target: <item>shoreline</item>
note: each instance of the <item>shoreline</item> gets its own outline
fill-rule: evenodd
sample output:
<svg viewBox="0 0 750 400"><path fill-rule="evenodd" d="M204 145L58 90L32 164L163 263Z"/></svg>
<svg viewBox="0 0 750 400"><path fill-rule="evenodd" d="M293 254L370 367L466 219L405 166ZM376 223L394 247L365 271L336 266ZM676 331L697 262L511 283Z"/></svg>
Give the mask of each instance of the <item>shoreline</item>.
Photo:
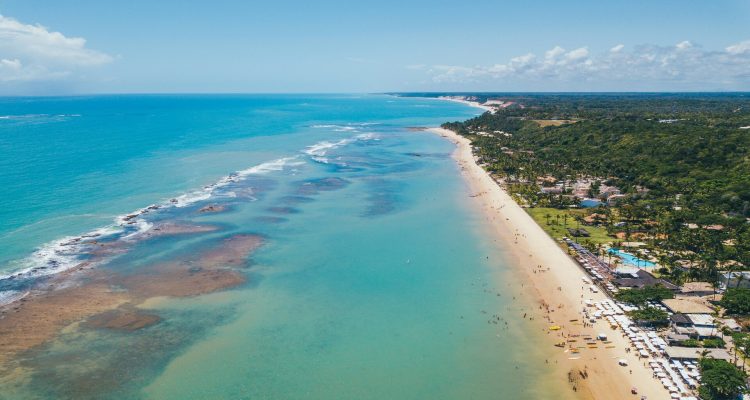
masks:
<svg viewBox="0 0 750 400"><path fill-rule="evenodd" d="M467 105L475 108L479 108L483 110L494 114L496 111L496 109L492 107L481 104L479 102L466 100L447 96L441 96L436 99L455 102Z"/></svg>
<svg viewBox="0 0 750 400"><path fill-rule="evenodd" d="M581 277L587 276L586 272L565 253L562 249L494 180L486 171L475 162L469 139L442 128L429 128L428 132L444 137L456 145L453 156L470 191L472 205L478 207L488 223L491 232L501 244L515 272L532 287L528 297L540 306L531 317L550 338L543 344L553 350L555 342L563 341L568 335L595 336L599 333L608 333L611 343L600 348L586 348L576 355L563 348L556 352L555 361L559 369L560 379L563 383L566 375L575 377L585 371L586 379L568 379L570 389L575 386L575 396L582 399L632 399L631 388L637 387L639 396L646 395L650 400L668 398L669 394L652 375L644 361L637 359L634 352L626 353L629 343L622 333L611 329L606 322L599 320L592 326L584 327L580 321L584 298L599 302L610 298L601 292L591 294L582 283ZM618 366L618 359L628 359L628 367ZM549 325L558 325L560 330L548 330Z"/></svg>

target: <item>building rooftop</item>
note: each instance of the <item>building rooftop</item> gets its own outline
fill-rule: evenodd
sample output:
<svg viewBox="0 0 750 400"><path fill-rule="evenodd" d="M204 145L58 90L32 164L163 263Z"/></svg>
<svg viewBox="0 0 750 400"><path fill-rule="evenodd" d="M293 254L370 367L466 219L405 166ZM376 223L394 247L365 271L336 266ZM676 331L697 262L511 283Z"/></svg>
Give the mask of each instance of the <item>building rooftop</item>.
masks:
<svg viewBox="0 0 750 400"><path fill-rule="evenodd" d="M693 293L714 293L714 288L710 283L706 282L689 282L682 285L681 292L686 294Z"/></svg>
<svg viewBox="0 0 750 400"><path fill-rule="evenodd" d="M720 336L721 332L718 328L714 327L707 327L699 326L701 327L695 326L694 329L698 336L702 338L706 338Z"/></svg>
<svg viewBox="0 0 750 400"><path fill-rule="evenodd" d="M671 290L677 290L680 288L665 280L656 278L648 272L639 268L633 277L633 275L625 275L625 277L613 280L616 286L632 288L642 288L648 286L653 286L660 285Z"/></svg>
<svg viewBox="0 0 750 400"><path fill-rule="evenodd" d="M741 330L742 327L736 321L736 320L729 318L725 319L722 319L721 322L727 327L733 330Z"/></svg>
<svg viewBox="0 0 750 400"><path fill-rule="evenodd" d="M697 326L715 327L714 319L712 315L706 314L691 314L687 316L693 324Z"/></svg>
<svg viewBox="0 0 750 400"><path fill-rule="evenodd" d="M662 300L662 303L671 311L675 313L696 314L707 314L712 313L715 311L707 306L691 299L678 297L678 298Z"/></svg>
<svg viewBox="0 0 750 400"><path fill-rule="evenodd" d="M634 241L635 242L623 242L619 245L622 247L642 247L647 245L645 244L647 243Z"/></svg>
<svg viewBox="0 0 750 400"><path fill-rule="evenodd" d="M706 351L708 352L708 356L716 359L720 359L728 361L733 361L731 356L725 349L714 349L694 348L670 346L667 346L665 350L669 358L686 359L696 360L702 358L701 352Z"/></svg>
<svg viewBox="0 0 750 400"><path fill-rule="evenodd" d="M687 315L679 313L675 313L670 316L670 320L674 323L679 324L692 324L692 322L688 317Z"/></svg>

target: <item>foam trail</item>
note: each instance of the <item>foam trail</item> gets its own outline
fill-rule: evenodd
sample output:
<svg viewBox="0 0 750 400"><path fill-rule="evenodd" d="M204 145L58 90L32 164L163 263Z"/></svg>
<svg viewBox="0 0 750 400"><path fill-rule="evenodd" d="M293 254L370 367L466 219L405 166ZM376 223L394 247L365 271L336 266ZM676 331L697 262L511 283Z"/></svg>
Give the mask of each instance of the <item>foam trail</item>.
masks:
<svg viewBox="0 0 750 400"><path fill-rule="evenodd" d="M320 124L312 125L311 128L324 129L331 129L336 132L357 132L360 128L375 125L379 125L379 123L369 122L362 123L349 123L344 125L336 124Z"/></svg>
<svg viewBox="0 0 750 400"><path fill-rule="evenodd" d="M336 142L324 141L319 142L307 147L303 152L309 156L312 161L324 164L330 164L331 162L329 158L325 157L329 151L358 141L379 140L377 135L373 133L363 133L350 138L340 140ZM346 164L339 164L342 165Z"/></svg>
<svg viewBox="0 0 750 400"><path fill-rule="evenodd" d="M287 166L295 166L303 164L302 160L297 162L298 156L293 156L269 161L231 174L220 179L216 182L206 186L199 190L189 192L158 204L153 204L130 213L115 217L113 224L99 228L78 236L68 236L42 245L29 256L18 262L18 268L12 273L0 275L0 293L6 293L1 289L10 283L25 279L48 276L74 268L86 262L88 267L96 264L85 261L85 256L89 253L92 242L96 240L131 240L136 239L153 228L153 224L143 217L147 214L172 207L181 208L212 198L216 189L242 181L249 176L284 170ZM232 192L225 195L231 197L236 197L236 193ZM2 297L6 300L12 298L9 294ZM3 300L0 305L6 304Z"/></svg>
<svg viewBox="0 0 750 400"><path fill-rule="evenodd" d="M99 228L78 236L68 236L42 245L26 258L18 261L19 267L12 273L0 276L0 305L18 300L13 286L23 280L52 275L84 265L92 267L98 264L86 259L90 254L91 246L94 241L115 241L120 240L129 241L136 240L155 226L145 218L149 214L173 207L178 208L187 207L199 202L208 200L216 195L216 190L244 180L253 175L261 175L304 164L298 155L276 159L256 165L246 169L234 172L203 188L186 193L168 200L139 209L133 212L115 217L113 224ZM318 162L329 162L324 156L329 150L361 140L370 140L376 137L372 134L362 134L357 136L333 142L323 141L306 148L303 152ZM236 198L236 193L232 191L220 195ZM106 261L100 258L99 263ZM341 127L336 125L330 127Z"/></svg>
<svg viewBox="0 0 750 400"><path fill-rule="evenodd" d="M353 139L344 139L337 142L333 142L323 141L307 147L303 152L311 156L324 156L328 150L343 146L353 141Z"/></svg>

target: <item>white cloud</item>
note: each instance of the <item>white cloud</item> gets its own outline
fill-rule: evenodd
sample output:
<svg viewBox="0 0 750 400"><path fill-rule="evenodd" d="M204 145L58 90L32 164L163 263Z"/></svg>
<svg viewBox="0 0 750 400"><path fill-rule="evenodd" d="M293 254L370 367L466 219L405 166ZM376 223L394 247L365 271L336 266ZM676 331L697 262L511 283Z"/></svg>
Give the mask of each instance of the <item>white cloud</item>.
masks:
<svg viewBox="0 0 750 400"><path fill-rule="evenodd" d="M669 46L643 45L626 48L622 43L600 53L592 53L586 46L569 51L557 45L539 57L532 53L512 58L507 62L484 66L443 65L430 67L425 69L436 83L460 83L469 82L487 85L501 83L506 83L515 87L530 83L561 83L557 86L549 85L551 91L555 87L575 87L585 90L633 89L632 84L637 83L641 89L713 89L745 90L750 87L750 39L730 46L723 50L706 50L688 41Z"/></svg>
<svg viewBox="0 0 750 400"><path fill-rule="evenodd" d="M14 19L0 15L0 75L0 81L33 81L57 79L63 77L68 76L81 69L110 63L113 59L110 55L87 48L85 39L78 37L67 37L59 32L51 31L40 25L31 25L22 23Z"/></svg>
<svg viewBox="0 0 750 400"><path fill-rule="evenodd" d="M676 45L676 48L680 50L684 50L693 47L692 43L691 42L686 40L686 41L681 42Z"/></svg>
<svg viewBox="0 0 750 400"><path fill-rule="evenodd" d="M7 68L10 69L17 70L21 68L21 64L19 60L17 59L10 60L8 59L3 59L1 60L0 61L0 66L1 64L3 68Z"/></svg>
<svg viewBox="0 0 750 400"><path fill-rule="evenodd" d="M568 61L572 61L579 60L585 58L589 55L589 52L587 48L583 47L584 48L579 48L571 51L566 54L566 58Z"/></svg>
<svg viewBox="0 0 750 400"><path fill-rule="evenodd" d="M545 52L545 59L550 60L554 59L561 55L565 53L565 49L559 46L555 46L554 48Z"/></svg>
<svg viewBox="0 0 750 400"><path fill-rule="evenodd" d="M732 45L729 46L725 49L728 53L733 54L740 54L749 53L750 51L750 40L748 40Z"/></svg>

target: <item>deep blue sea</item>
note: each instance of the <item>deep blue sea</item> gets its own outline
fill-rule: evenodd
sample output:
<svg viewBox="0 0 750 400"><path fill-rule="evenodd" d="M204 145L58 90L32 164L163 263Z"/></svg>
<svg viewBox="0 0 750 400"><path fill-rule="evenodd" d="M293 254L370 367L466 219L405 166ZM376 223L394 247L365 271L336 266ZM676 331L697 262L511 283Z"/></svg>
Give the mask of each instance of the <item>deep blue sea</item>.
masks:
<svg viewBox="0 0 750 400"><path fill-rule="evenodd" d="M248 260L247 283L231 289L187 298L160 297L134 306L159 315L160 323L126 334L72 324L53 342L25 356L24 368L0 379L0 398L233 399L521 399L560 398L549 382L537 336L519 323L524 305L512 300L517 286L502 249L483 235L487 222L468 202L468 191L451 156L453 144L435 135L406 128L471 118L479 111L461 104L430 99L369 95L133 95L0 99L0 298L6 301L23 296L38 281L86 261L89 241L128 241L128 249L96 261L94 267L116 272L133 270L155 260L165 261L236 234L262 235L265 244ZM220 226L216 231L156 240L138 240L164 220ZM227 207L225 212L199 213L208 204ZM493 323L490 316L498 316L509 325Z"/></svg>

